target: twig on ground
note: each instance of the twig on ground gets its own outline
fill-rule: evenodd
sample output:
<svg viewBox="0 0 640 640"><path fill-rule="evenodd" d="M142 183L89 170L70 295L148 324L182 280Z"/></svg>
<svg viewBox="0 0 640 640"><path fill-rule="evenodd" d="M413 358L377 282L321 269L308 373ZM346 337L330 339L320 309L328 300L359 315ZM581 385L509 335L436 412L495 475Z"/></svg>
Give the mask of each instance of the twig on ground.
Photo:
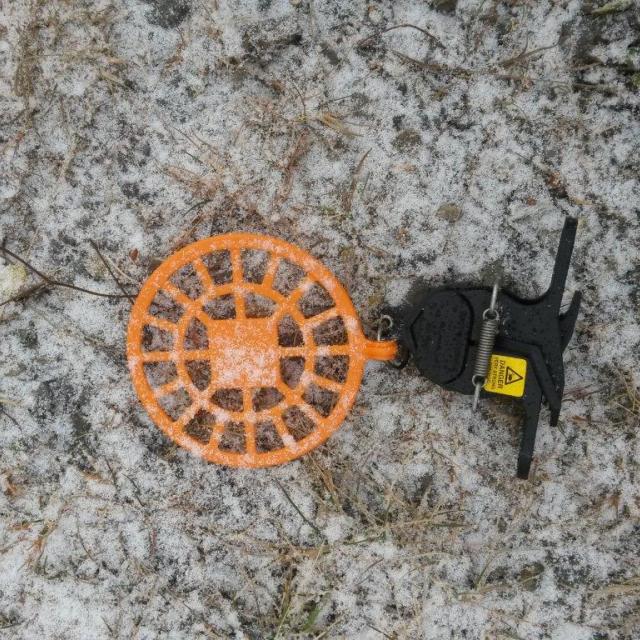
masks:
<svg viewBox="0 0 640 640"><path fill-rule="evenodd" d="M115 299L128 298L130 295L114 294L104 293L78 286L52 278L37 269L25 260L2 245L0 251L6 255L18 261L30 271L42 279L46 285L62 287L100 297ZM6 301L0 304L1 305L6 303Z"/></svg>
<svg viewBox="0 0 640 640"><path fill-rule="evenodd" d="M0 626L0 630L4 630L22 625L26 621L22 620L12 622L2 626Z"/></svg>
<svg viewBox="0 0 640 640"><path fill-rule="evenodd" d="M369 622L367 621L366 623L368 627L380 634L385 638L392 640L395 636L390 635L384 631L373 625Z"/></svg>
<svg viewBox="0 0 640 640"><path fill-rule="evenodd" d="M89 242L96 252L112 277L118 287L122 292L129 300L133 305L134 301L133 296L127 292L122 284L117 277L110 264L102 253L93 239L89 239Z"/></svg>
<svg viewBox="0 0 640 640"><path fill-rule="evenodd" d="M29 287L23 291L1 302L0 303L0 307L13 302L18 302L26 299L36 294L42 290L46 289L48 285L45 283L41 283Z"/></svg>
<svg viewBox="0 0 640 640"><path fill-rule="evenodd" d="M141 498L141 493L139 488L136 482L127 474L123 473L124 477L127 478L133 487L134 491L134 496L142 508L146 508L146 505Z"/></svg>
<svg viewBox="0 0 640 640"><path fill-rule="evenodd" d="M308 519L292 499L279 481L275 480L276 485L280 488L284 495L287 500L304 521L307 524L321 537L323 538L325 537L316 525Z"/></svg>
<svg viewBox="0 0 640 640"><path fill-rule="evenodd" d="M198 209L211 202L211 200L209 199L205 199L189 207L181 216L185 216L192 212L193 210Z"/></svg>
<svg viewBox="0 0 640 640"><path fill-rule="evenodd" d="M14 425L20 429L22 429L20 425L14 417L5 410L1 403L0 404L0 414L4 415L7 419L9 419Z"/></svg>

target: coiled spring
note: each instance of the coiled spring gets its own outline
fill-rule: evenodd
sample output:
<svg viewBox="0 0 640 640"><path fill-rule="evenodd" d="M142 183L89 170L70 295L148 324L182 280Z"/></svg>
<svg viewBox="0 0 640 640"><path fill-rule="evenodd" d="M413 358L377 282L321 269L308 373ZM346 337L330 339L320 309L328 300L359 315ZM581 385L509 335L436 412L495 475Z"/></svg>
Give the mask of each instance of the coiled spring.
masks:
<svg viewBox="0 0 640 640"><path fill-rule="evenodd" d="M498 283L494 283L491 297L490 306L483 313L483 323L481 329L472 379L472 382L475 387L473 405L473 411L477 409L480 393L485 383L490 364L490 360L498 331L500 319L496 306L499 287Z"/></svg>

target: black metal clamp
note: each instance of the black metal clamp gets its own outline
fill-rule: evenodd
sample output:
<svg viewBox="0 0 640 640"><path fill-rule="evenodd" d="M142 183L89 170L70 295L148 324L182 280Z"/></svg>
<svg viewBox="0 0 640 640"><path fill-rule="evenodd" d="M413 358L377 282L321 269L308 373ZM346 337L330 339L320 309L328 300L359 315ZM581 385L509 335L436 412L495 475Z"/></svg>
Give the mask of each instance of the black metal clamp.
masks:
<svg viewBox="0 0 640 640"><path fill-rule="evenodd" d="M421 374L446 389L482 397L492 394L504 395L518 400L524 405L525 415L517 467L517 477L528 479L533 454L542 398L546 400L550 410L550 422L553 427L558 423L564 386L563 353L573 333L581 301L580 292L575 293L566 312L561 314L560 309L573 249L577 226L576 218L567 218L563 228L550 286L546 293L534 300L526 300L497 287L474 287L452 286L418 292L412 303L392 314L399 332L398 339L408 350Z"/></svg>

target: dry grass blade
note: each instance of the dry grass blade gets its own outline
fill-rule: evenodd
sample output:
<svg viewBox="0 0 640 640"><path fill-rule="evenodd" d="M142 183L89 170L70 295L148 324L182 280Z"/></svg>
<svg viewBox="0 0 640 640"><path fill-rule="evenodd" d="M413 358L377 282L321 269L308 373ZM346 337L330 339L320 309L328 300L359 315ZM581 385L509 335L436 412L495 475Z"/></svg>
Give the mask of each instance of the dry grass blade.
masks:
<svg viewBox="0 0 640 640"><path fill-rule="evenodd" d="M636 576L627 580L616 583L612 583L594 591L590 596L591 599L596 601L605 599L632 596L640 596L640 576Z"/></svg>
<svg viewBox="0 0 640 640"><path fill-rule="evenodd" d="M365 162L371 150L372 149L368 149L361 158L356 167L351 182L350 189L343 194L343 208L345 212L350 212L352 208L354 196L358 181Z"/></svg>
<svg viewBox="0 0 640 640"><path fill-rule="evenodd" d="M593 91L602 93L606 95L617 95L617 90L612 86L601 84L592 84L581 82L556 80L547 78L532 78L526 75L504 73L492 68L475 70L454 66L450 66L438 63L423 62L396 50L389 50L402 60L434 73L443 73L469 79L474 76L483 75L493 76L498 79L520 83L523 87L528 88L538 83L578 90Z"/></svg>
<svg viewBox="0 0 640 640"><path fill-rule="evenodd" d="M164 170L169 176L186 186L191 192L207 201L213 200L223 186L221 179L215 175L201 176L194 172L187 169L174 166L168 166Z"/></svg>
<svg viewBox="0 0 640 640"><path fill-rule="evenodd" d="M437 73L445 73L465 77L471 77L474 73L473 71L462 67L449 66L445 64L424 62L416 59L396 50L389 50L395 55L404 61L415 65L423 69Z"/></svg>
<svg viewBox="0 0 640 640"><path fill-rule="evenodd" d="M280 489L289 503L300 516L304 521L307 524L321 537L324 538L323 533L319 529L301 510L295 503L279 481L275 480L276 484Z"/></svg>
<svg viewBox="0 0 640 640"><path fill-rule="evenodd" d="M359 41L356 45L357 47L361 47L389 32L394 30L406 28L414 29L427 36L428 39L441 49L445 49L444 45L431 33L422 27L408 23L398 24L373 34Z"/></svg>
<svg viewBox="0 0 640 640"><path fill-rule="evenodd" d="M303 130L296 140L286 162L283 172L283 179L281 184L278 189L274 198L272 209L279 209L289 198L292 189L295 170L299 165L302 159L310 149L309 134L308 130Z"/></svg>
<svg viewBox="0 0 640 640"><path fill-rule="evenodd" d="M516 56L504 60L499 64L506 68L523 62L542 52L553 49L557 47L559 43L556 44L540 47L527 52L526 48L520 53Z"/></svg>
<svg viewBox="0 0 640 640"><path fill-rule="evenodd" d="M633 0L612 0L603 5L591 11L591 15L598 16L603 16L612 13L620 12L624 11L629 8L634 4Z"/></svg>
<svg viewBox="0 0 640 640"><path fill-rule="evenodd" d="M315 120L320 123L336 132L349 138L358 137L362 135L350 128L341 116L329 111L319 113L315 116Z"/></svg>
<svg viewBox="0 0 640 640"><path fill-rule="evenodd" d="M624 373L617 367L619 379L624 390L614 398L613 403L625 412L632 426L640 422L640 388L635 383L632 373Z"/></svg>

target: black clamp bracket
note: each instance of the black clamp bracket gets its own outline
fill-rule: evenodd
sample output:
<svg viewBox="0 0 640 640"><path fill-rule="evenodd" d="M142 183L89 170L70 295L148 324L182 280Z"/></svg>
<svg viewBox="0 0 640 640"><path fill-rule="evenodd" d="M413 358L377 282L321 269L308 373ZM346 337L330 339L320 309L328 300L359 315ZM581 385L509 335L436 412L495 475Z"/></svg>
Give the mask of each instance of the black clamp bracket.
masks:
<svg viewBox="0 0 640 640"><path fill-rule="evenodd" d="M408 350L421 374L446 389L466 394L475 394L479 398L494 394L509 396L520 401L524 407L525 415L517 467L517 476L526 480L531 466L542 399L546 400L550 410L550 422L553 427L558 423L564 386L563 353L573 333L581 301L580 292L575 293L567 310L561 314L560 309L571 259L577 227L576 218L566 218L562 232L550 286L546 293L534 300L526 300L497 287L475 287L453 286L418 292L412 304L394 313L400 343Z"/></svg>

